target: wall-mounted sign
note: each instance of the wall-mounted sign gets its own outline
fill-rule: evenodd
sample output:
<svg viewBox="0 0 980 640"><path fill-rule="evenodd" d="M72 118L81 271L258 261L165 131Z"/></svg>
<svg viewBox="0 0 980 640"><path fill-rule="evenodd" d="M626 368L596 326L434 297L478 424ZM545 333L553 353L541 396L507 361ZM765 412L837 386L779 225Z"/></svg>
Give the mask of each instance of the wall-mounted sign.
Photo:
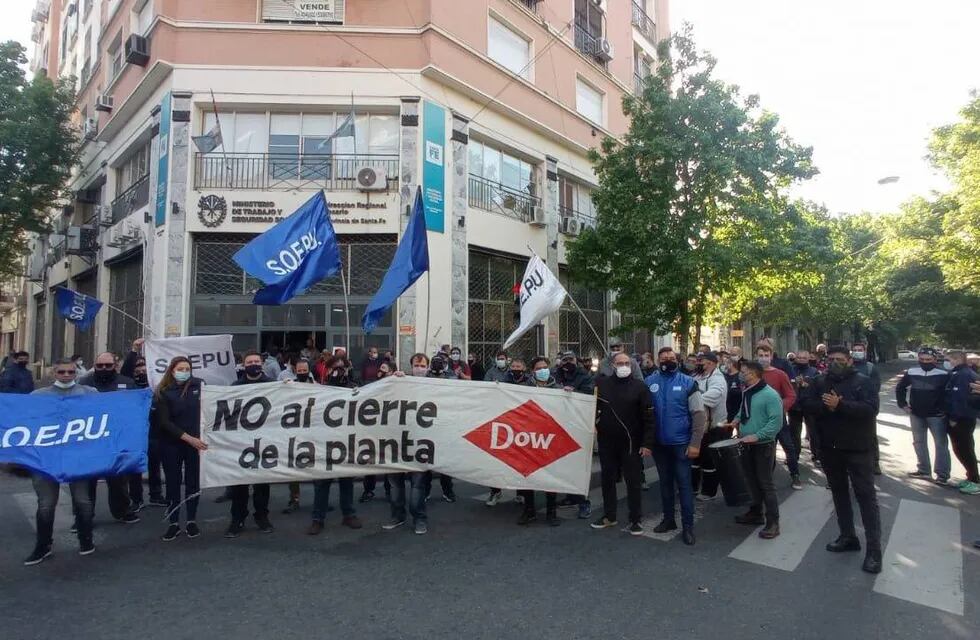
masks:
<svg viewBox="0 0 980 640"><path fill-rule="evenodd" d="M196 205L198 221L207 229L218 229L227 223L236 224L274 224L291 214L302 202L296 201L294 196L285 197L281 200L236 200L226 193L222 195L212 193L201 195ZM377 225L389 223L391 217L387 213L392 205L392 198L386 198L382 201L370 201L367 194L363 200L352 201L347 194L344 201L327 201L332 222L336 225ZM269 194L261 194L267 198Z"/></svg>
<svg viewBox="0 0 980 640"><path fill-rule="evenodd" d="M158 145L158 176L155 206L155 226L160 227L166 222L168 187L170 139L172 103L171 92L166 92L161 104L159 136Z"/></svg>
<svg viewBox="0 0 980 640"><path fill-rule="evenodd" d="M445 182L445 109L428 101L424 101L423 118L423 142L422 192L425 210L426 227L428 231L444 232Z"/></svg>
<svg viewBox="0 0 980 640"><path fill-rule="evenodd" d="M344 23L345 0L263 0L263 19L273 21Z"/></svg>

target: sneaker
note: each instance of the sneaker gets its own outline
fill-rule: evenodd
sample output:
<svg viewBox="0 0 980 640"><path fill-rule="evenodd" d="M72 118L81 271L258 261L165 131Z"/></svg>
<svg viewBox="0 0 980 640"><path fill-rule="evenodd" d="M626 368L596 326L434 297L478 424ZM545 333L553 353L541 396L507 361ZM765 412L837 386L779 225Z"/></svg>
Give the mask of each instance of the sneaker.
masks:
<svg viewBox="0 0 980 640"><path fill-rule="evenodd" d="M91 538L84 540L80 541L79 555L85 556L94 553L96 549L93 541Z"/></svg>
<svg viewBox="0 0 980 640"><path fill-rule="evenodd" d="M968 481L960 484L959 491L962 493L968 495L980 495L980 484L974 483Z"/></svg>
<svg viewBox="0 0 980 640"><path fill-rule="evenodd" d="M427 523L424 521L420 521L415 523L414 529L414 533L418 535L424 535L428 533Z"/></svg>
<svg viewBox="0 0 980 640"><path fill-rule="evenodd" d="M176 539L182 532L178 524L171 524L166 531L162 538L163 541L172 541Z"/></svg>
<svg viewBox="0 0 980 640"><path fill-rule="evenodd" d="M145 503L142 501L131 501L131 511L135 513L142 511L145 507Z"/></svg>
<svg viewBox="0 0 980 640"><path fill-rule="evenodd" d="M521 495L516 495L514 499L514 503L521 505L525 504L524 503L524 497Z"/></svg>
<svg viewBox="0 0 980 640"><path fill-rule="evenodd" d="M33 566L39 564L52 555L52 551L50 546L36 546L32 553L24 560L23 564L26 566Z"/></svg>
<svg viewBox="0 0 980 640"><path fill-rule="evenodd" d="M272 533L275 529L267 517L261 517L263 518L255 517L255 523L259 530L264 533Z"/></svg>
<svg viewBox="0 0 980 640"><path fill-rule="evenodd" d="M700 493L696 495L696 500L700 502L709 502L714 501L717 497L717 495L710 496Z"/></svg>
<svg viewBox="0 0 980 640"><path fill-rule="evenodd" d="M557 513L550 513L546 515L546 524L552 527L556 527L561 525L561 519L557 515Z"/></svg>
<svg viewBox="0 0 980 640"><path fill-rule="evenodd" d="M229 525L224 535L224 537L229 539L238 538L244 529L244 523L237 521L232 521Z"/></svg>
<svg viewBox="0 0 980 640"><path fill-rule="evenodd" d="M450 503L455 503L457 500L455 493L451 492L449 493L443 494L442 498L445 502Z"/></svg>
<svg viewBox="0 0 980 640"><path fill-rule="evenodd" d="M791 485L792 489L797 490L802 490L803 486L800 479L800 476L797 474L792 476L792 480Z"/></svg>
<svg viewBox="0 0 980 640"><path fill-rule="evenodd" d="M402 526L406 523L406 519L399 519L395 518L386 523L382 525L382 530L393 530L398 528Z"/></svg>
<svg viewBox="0 0 980 640"><path fill-rule="evenodd" d="M931 477L931 473L917 470L916 471L910 472L907 475L912 478L927 478L927 479Z"/></svg>
<svg viewBox="0 0 980 640"><path fill-rule="evenodd" d="M948 478L941 478L937 477L934 481L935 484L939 486L949 486L949 482Z"/></svg>
<svg viewBox="0 0 980 640"><path fill-rule="evenodd" d="M343 517L342 522L342 526L346 526L352 529L361 529L363 525L359 518L355 515Z"/></svg>
<svg viewBox="0 0 980 640"><path fill-rule="evenodd" d="M307 531L307 535L319 535L322 531L324 527L324 523L317 520L313 520L310 526Z"/></svg>
<svg viewBox="0 0 980 640"><path fill-rule="evenodd" d="M170 504L162 497L158 496L151 496L147 503L148 506L153 507L166 507Z"/></svg>
<svg viewBox="0 0 980 640"><path fill-rule="evenodd" d="M566 497L557 503L558 508L570 508L578 506L578 502L574 498L566 496Z"/></svg>
<svg viewBox="0 0 980 640"><path fill-rule="evenodd" d="M677 529L676 521L671 521L664 519L653 529L654 533L663 533Z"/></svg>
<svg viewBox="0 0 980 640"><path fill-rule="evenodd" d="M366 503L371 501L374 499L375 495L373 491L364 491L359 499L359 503Z"/></svg>
<svg viewBox="0 0 980 640"><path fill-rule="evenodd" d="M609 528L617 526L617 521L608 519L608 518L604 516L589 525L594 529L602 529Z"/></svg>
<svg viewBox="0 0 980 640"><path fill-rule="evenodd" d="M497 490L492 490L488 498L485 503L487 507L493 507L497 505L500 499L501 495L501 491Z"/></svg>
<svg viewBox="0 0 980 640"><path fill-rule="evenodd" d="M200 528L198 526L195 521L190 521L186 523L185 531L189 539L190 538L195 538L200 536L201 534Z"/></svg>
<svg viewBox="0 0 980 640"><path fill-rule="evenodd" d="M579 519L585 519L589 518L592 514L592 507L590 501L586 500L579 505L577 517Z"/></svg>
<svg viewBox="0 0 980 640"><path fill-rule="evenodd" d="M537 517L536 513L532 511L524 511L516 523L521 526L525 526L535 521L536 521Z"/></svg>
<svg viewBox="0 0 980 640"><path fill-rule="evenodd" d="M640 522L632 522L627 529L628 533L633 536L640 536L643 534L644 530Z"/></svg>
<svg viewBox="0 0 980 640"><path fill-rule="evenodd" d="M140 522L140 518L134 513L130 512L121 518L116 519L118 522L126 524L134 524Z"/></svg>
<svg viewBox="0 0 980 640"><path fill-rule="evenodd" d="M287 515L291 514L299 510L300 506L298 501L291 500L287 503L287 507L282 510L282 514Z"/></svg>
<svg viewBox="0 0 980 640"><path fill-rule="evenodd" d="M821 469L822 468L822 464L820 460L815 458L814 458L812 462L813 466L817 469Z"/></svg>

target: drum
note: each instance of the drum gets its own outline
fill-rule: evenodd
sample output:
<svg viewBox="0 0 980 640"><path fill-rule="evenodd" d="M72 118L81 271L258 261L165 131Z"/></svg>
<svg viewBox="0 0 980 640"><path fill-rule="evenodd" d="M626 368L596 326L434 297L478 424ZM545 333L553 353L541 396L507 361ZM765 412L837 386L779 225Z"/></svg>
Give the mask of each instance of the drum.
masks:
<svg viewBox="0 0 980 640"><path fill-rule="evenodd" d="M708 445L709 454L714 461L726 505L731 506L738 506L750 504L752 500L742 461L745 446L737 439L726 439Z"/></svg>

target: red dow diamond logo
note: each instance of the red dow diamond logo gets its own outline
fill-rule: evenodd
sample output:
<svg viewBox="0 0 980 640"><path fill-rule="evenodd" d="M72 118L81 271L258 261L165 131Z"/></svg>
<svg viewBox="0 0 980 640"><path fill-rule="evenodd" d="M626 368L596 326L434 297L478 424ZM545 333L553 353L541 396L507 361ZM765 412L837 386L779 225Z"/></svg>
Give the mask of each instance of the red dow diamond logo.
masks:
<svg viewBox="0 0 980 640"><path fill-rule="evenodd" d="M477 427L463 436L473 444L506 464L526 477L569 454L579 450L581 446L552 417L533 401L528 401L523 404Z"/></svg>

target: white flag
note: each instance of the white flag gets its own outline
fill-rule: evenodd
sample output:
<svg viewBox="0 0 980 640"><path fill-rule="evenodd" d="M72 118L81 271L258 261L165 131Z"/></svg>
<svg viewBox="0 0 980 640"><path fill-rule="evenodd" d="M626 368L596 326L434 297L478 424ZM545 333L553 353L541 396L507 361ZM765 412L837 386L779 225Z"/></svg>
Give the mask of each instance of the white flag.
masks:
<svg viewBox="0 0 980 640"><path fill-rule="evenodd" d="M229 385L237 379L236 364L232 348L232 335L208 335L153 339L145 339L144 350L148 377L151 387L156 388L173 357L180 355L188 358L191 363L193 375L208 384Z"/></svg>
<svg viewBox="0 0 980 640"><path fill-rule="evenodd" d="M538 255L533 255L527 267L521 282L520 294L521 321L519 326L504 343L503 348L507 348L529 329L539 323L547 316L559 310L566 296L566 291L559 281Z"/></svg>

